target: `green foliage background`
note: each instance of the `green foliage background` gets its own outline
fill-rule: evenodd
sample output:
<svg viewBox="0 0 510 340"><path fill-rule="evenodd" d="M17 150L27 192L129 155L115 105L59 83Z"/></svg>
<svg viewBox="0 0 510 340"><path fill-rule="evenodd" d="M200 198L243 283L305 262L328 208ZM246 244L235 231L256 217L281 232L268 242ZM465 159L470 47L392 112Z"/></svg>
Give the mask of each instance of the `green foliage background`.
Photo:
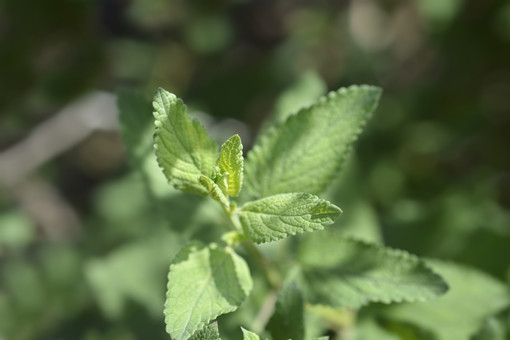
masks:
<svg viewBox="0 0 510 340"><path fill-rule="evenodd" d="M80 96L96 89L119 94L119 109L134 120L124 119L120 129L131 144L126 153L120 131L96 132L76 146L52 158L17 185L0 187L0 340L51 339L115 340L166 339L162 310L169 262L190 237L207 242L218 239L222 221L215 202L179 192L168 186L151 153L152 123L150 99L159 85L181 96L218 141L240 132L246 151L252 146L257 131L267 128L266 120L282 121L286 115L328 91L352 84L369 83L385 89L378 110L359 139L340 176L328 190L328 199L344 211L331 230L432 258L430 264L451 283L452 293L436 303L448 316L440 319L424 304L419 312L406 305L372 305L360 310L358 339L507 339L510 326L505 305L510 284L510 72L510 5L505 0L335 1L160 1L4 0L0 2L0 144L0 154L28 137L33 129ZM220 317L220 333L223 339L241 339L240 325L248 329L266 293L255 272L254 292L234 317ZM268 256L294 261L279 242L262 248ZM129 110L147 107L146 117L129 115ZM52 213L59 217L53 225L43 219ZM29 206L22 193L33 192ZM314 326L333 331L334 324ZM60 198L56 204L48 191Z"/></svg>

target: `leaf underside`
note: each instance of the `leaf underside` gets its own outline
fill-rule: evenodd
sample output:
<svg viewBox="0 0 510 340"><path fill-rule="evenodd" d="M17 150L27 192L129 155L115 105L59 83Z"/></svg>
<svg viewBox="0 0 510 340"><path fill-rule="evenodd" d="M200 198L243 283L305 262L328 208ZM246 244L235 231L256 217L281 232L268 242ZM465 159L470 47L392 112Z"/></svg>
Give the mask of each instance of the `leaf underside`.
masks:
<svg viewBox="0 0 510 340"><path fill-rule="evenodd" d="M333 223L335 219L341 212L339 208L327 201L319 198L314 195L306 193L289 193L271 196L245 204L242 208L240 216L240 220L245 233L250 239L256 243L262 243L279 240L298 233L309 232L316 230L322 230L325 226Z"/></svg>
<svg viewBox="0 0 510 340"><path fill-rule="evenodd" d="M256 197L264 197L275 194L291 192L306 192L317 194L323 191L338 171L351 146L361 131L364 124L376 107L381 93L380 87L362 85L343 88L319 99L315 104L292 115L284 122L267 131L248 154L245 166L245 184L251 194Z"/></svg>
<svg viewBox="0 0 510 340"><path fill-rule="evenodd" d="M187 340L196 332L220 315L236 310L245 299L251 290L252 283L248 267L245 261L230 249L218 247L214 245L207 247L195 244L184 248L176 256L170 267L166 299L164 311L167 332L171 335L173 340Z"/></svg>
<svg viewBox="0 0 510 340"><path fill-rule="evenodd" d="M447 291L448 287L444 280L416 257L406 252L388 248L378 245L341 237L335 234L325 232L310 235L300 244L300 262L302 269L298 276L306 297L312 303L323 304L342 308L357 309L371 302L380 302L384 303L424 301L435 298Z"/></svg>
<svg viewBox="0 0 510 340"><path fill-rule="evenodd" d="M175 188L187 192L192 192L207 196L208 192L199 182L199 176L203 175L211 178L218 154L218 147L215 141L210 138L202 125L196 120L190 120L187 115L187 108L182 101L173 94L159 88L156 93L153 102L156 129L154 139L154 145L158 162L169 182L173 184Z"/></svg>

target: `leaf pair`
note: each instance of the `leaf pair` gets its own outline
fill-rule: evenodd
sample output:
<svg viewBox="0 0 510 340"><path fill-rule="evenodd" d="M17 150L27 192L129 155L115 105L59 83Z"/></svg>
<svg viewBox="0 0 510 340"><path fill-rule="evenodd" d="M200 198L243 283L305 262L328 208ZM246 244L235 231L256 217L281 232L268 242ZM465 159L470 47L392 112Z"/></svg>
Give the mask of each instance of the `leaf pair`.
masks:
<svg viewBox="0 0 510 340"><path fill-rule="evenodd" d="M238 135L232 137L223 144L220 155L218 157L218 145L207 133L203 126L196 120L190 120L187 115L187 106L173 94L159 88L155 95L153 103L156 129L155 136L155 147L158 163L169 181L178 189L183 191L206 195L211 191L207 179L211 179L215 184L224 175L227 179L222 192L236 197L241 189L243 172L242 144ZM218 186L222 188L223 183Z"/></svg>

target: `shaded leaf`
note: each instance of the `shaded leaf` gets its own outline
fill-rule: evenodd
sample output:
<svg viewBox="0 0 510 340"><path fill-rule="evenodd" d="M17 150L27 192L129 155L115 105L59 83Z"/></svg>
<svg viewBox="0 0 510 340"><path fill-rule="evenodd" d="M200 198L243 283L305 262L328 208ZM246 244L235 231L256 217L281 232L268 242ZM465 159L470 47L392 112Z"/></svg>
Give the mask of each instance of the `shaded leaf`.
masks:
<svg viewBox="0 0 510 340"><path fill-rule="evenodd" d="M300 244L299 257L302 270L299 276L307 299L312 303L331 305L337 307L356 309L371 302L380 302L384 303L424 301L437 297L447 291L447 286L443 279L426 266L424 262L406 252L339 236L328 232L323 232L310 235Z"/></svg>
<svg viewBox="0 0 510 340"><path fill-rule="evenodd" d="M460 265L438 261L428 261L429 265L446 279L450 287L450 291L440 299L419 304L406 304L389 307L384 316L392 320L411 323L433 332L439 340L466 340L477 331L488 317L510 305L510 291L504 284L489 276L474 269Z"/></svg>
<svg viewBox="0 0 510 340"><path fill-rule="evenodd" d="M304 304L302 293L296 282L292 281L283 286L278 295L274 312L267 326L267 328L270 332L273 339L281 339L304 340L304 312L303 308Z"/></svg>

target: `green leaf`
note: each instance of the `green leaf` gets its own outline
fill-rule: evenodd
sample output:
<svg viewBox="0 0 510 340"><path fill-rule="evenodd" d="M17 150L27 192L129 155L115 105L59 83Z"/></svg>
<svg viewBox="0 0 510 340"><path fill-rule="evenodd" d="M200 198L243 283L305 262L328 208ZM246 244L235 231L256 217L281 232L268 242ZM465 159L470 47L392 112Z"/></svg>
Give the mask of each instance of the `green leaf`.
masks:
<svg viewBox="0 0 510 340"><path fill-rule="evenodd" d="M390 333L383 328L372 318L365 318L358 322L357 321L355 336L354 340L368 340L372 339L377 340L400 340L399 337Z"/></svg>
<svg viewBox="0 0 510 340"><path fill-rule="evenodd" d="M303 308L304 304L302 293L296 282L292 281L284 285L284 286L279 293L277 299L274 313L269 321L267 328L270 332L273 339L281 339L304 340L304 312Z"/></svg>
<svg viewBox="0 0 510 340"><path fill-rule="evenodd" d="M395 321L411 323L433 332L437 340L466 340L477 331L486 319L510 305L510 293L508 288L502 283L486 274L465 266L437 261L426 261L430 266L447 280L451 290L445 296L437 300L419 304L405 304L388 308L383 316Z"/></svg>
<svg viewBox="0 0 510 340"><path fill-rule="evenodd" d="M229 208L229 202L220 187L209 178L205 176L201 175L199 178L200 183L206 188L213 199L219 202L227 209Z"/></svg>
<svg viewBox="0 0 510 340"><path fill-rule="evenodd" d="M409 301L423 301L434 298L446 292L448 288L443 279L427 267L424 262L406 252L383 247L379 245L366 243L358 240L344 238L329 232L323 232L310 235L300 244L299 258L302 269L298 276L308 302L329 305L342 308L357 309L371 302L378 302L387 303Z"/></svg>
<svg viewBox="0 0 510 340"><path fill-rule="evenodd" d="M212 323L206 326L194 334L191 338L191 340L221 340L219 333L217 321Z"/></svg>
<svg viewBox="0 0 510 340"><path fill-rule="evenodd" d="M200 184L198 178L202 175L212 178L214 168L218 154L218 148L216 142L210 138L202 125L196 120L190 120L187 115L187 108L182 101L173 94L159 88L156 93L153 101L156 130L154 138L157 159L159 164L170 183L176 188L183 191L207 195L208 191Z"/></svg>
<svg viewBox="0 0 510 340"><path fill-rule="evenodd" d="M505 340L505 327L500 320L492 317L487 319L481 328L471 339L474 340ZM507 334L510 335L510 333Z"/></svg>
<svg viewBox="0 0 510 340"><path fill-rule="evenodd" d="M164 310L167 331L171 336L173 340L187 340L197 331L220 315L236 310L248 295L252 288L252 282L248 267L245 261L229 248L221 248L213 244L207 247L201 245L193 244L181 250L171 264L168 278L167 297Z"/></svg>
<svg viewBox="0 0 510 340"><path fill-rule="evenodd" d="M234 197L238 195L242 187L244 162L242 153L243 147L239 135L235 135L230 138L222 145L220 155L216 164L222 173L228 173L227 182L228 180L228 194Z"/></svg>
<svg viewBox="0 0 510 340"><path fill-rule="evenodd" d="M242 208L240 216L240 220L245 233L250 239L257 243L261 243L279 240L298 233L302 233L306 231L322 230L324 226L328 225L334 222L335 218L342 212L341 209L327 201L321 199L314 195L306 193L290 193L275 195L247 203Z"/></svg>
<svg viewBox="0 0 510 340"><path fill-rule="evenodd" d="M321 192L330 182L339 169L345 157L364 124L376 107L381 91L378 87L368 86L354 86L347 88L343 88L320 99L313 105L291 116L283 123L268 131L260 139L248 155L245 167L245 183L250 192L257 197L263 197L275 194L298 191L317 194Z"/></svg>
<svg viewBox="0 0 510 340"><path fill-rule="evenodd" d="M302 74L293 85L284 91L279 97L275 105L275 110L273 120L277 123L282 123L292 114L303 108L311 105L321 96L325 94L327 90L327 86L318 74L313 71L309 71Z"/></svg>
<svg viewBox="0 0 510 340"><path fill-rule="evenodd" d="M151 110L151 105L150 101L145 99L137 93L129 92L120 92L117 97L117 106L119 110L119 116L120 130L126 146L126 149L129 160L133 167L140 167L143 162L152 151L154 128L152 121Z"/></svg>
<svg viewBox="0 0 510 340"><path fill-rule="evenodd" d="M243 340L260 340L260 338L257 334L247 330L241 327L243 334Z"/></svg>

